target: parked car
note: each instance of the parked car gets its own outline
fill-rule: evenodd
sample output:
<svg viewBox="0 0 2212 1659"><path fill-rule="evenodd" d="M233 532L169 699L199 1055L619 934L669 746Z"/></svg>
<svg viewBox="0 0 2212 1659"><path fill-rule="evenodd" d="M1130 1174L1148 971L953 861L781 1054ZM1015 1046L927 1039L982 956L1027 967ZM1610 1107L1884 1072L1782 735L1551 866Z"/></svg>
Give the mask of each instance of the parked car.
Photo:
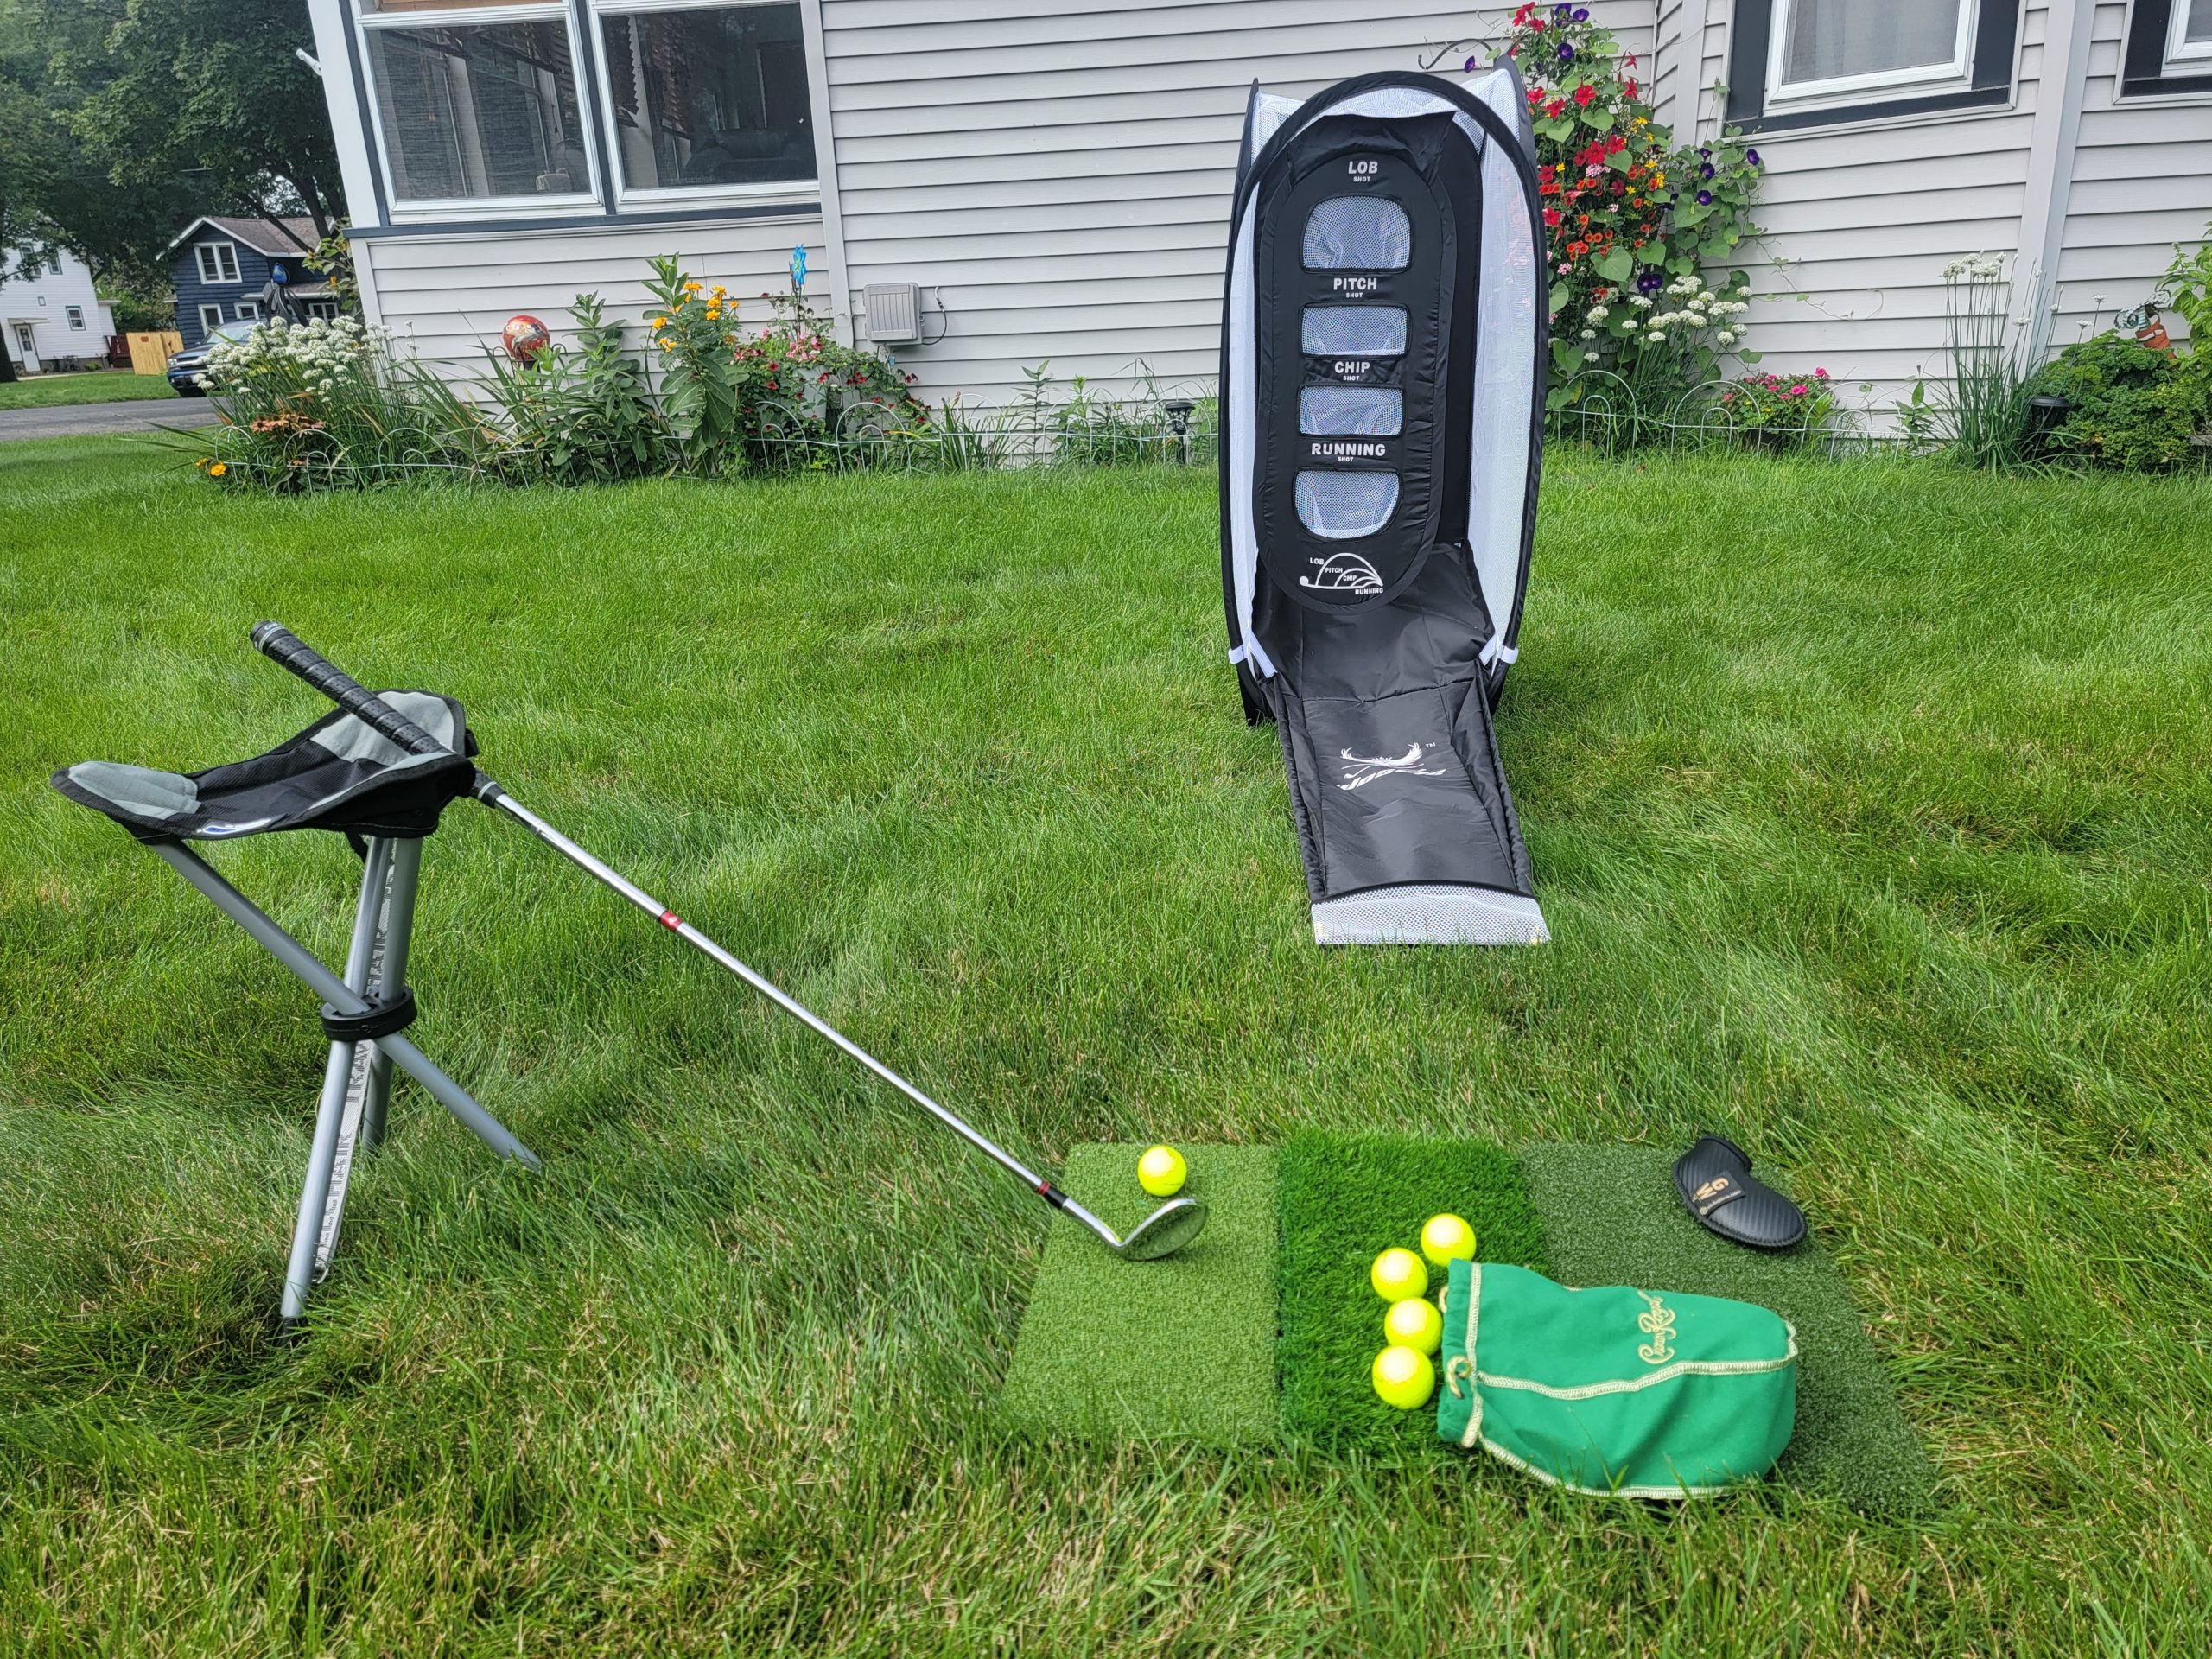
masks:
<svg viewBox="0 0 2212 1659"><path fill-rule="evenodd" d="M221 323L199 346L171 354L167 360L165 373L169 384L181 396L200 397L207 390L198 383L206 372L210 353L216 341L242 342L260 323L256 320L243 320Z"/></svg>

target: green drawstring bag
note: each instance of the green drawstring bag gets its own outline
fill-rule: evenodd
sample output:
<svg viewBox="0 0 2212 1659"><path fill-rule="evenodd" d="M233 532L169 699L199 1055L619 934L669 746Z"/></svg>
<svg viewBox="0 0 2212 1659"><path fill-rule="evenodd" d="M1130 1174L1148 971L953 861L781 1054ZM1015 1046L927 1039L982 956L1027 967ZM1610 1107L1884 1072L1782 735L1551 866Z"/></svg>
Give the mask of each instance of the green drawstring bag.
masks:
<svg viewBox="0 0 2212 1659"><path fill-rule="evenodd" d="M1440 1303L1444 1313L1437 1419L1439 1437L1459 1446L1479 1447L1541 1479L1581 1493L1662 1499L1707 1495L1761 1477L1774 1465L1794 1428L1797 1351L1794 1330L1771 1310L1736 1300L1617 1287L1573 1291L1517 1266L1452 1261Z"/></svg>

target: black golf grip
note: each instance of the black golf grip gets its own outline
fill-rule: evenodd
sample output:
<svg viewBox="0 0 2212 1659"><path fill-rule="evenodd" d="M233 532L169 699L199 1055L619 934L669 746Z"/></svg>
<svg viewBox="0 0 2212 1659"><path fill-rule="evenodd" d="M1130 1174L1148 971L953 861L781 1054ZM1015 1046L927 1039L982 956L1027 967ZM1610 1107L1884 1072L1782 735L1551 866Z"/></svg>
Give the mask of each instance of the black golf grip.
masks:
<svg viewBox="0 0 2212 1659"><path fill-rule="evenodd" d="M380 699L277 622L265 620L254 626L250 636L252 645L375 730L416 754L447 753L448 747Z"/></svg>

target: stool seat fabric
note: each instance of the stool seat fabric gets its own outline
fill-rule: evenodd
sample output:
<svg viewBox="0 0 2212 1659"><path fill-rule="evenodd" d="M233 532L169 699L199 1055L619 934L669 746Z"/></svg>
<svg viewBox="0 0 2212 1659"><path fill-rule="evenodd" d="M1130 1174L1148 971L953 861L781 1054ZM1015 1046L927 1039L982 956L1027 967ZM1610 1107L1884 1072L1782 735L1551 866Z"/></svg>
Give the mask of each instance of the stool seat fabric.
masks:
<svg viewBox="0 0 2212 1659"><path fill-rule="evenodd" d="M51 782L62 795L115 821L143 842L226 839L284 830L321 829L365 836L420 838L435 830L443 806L470 790L476 747L458 701L424 691L388 690L379 694L385 701L448 747L440 754L414 755L348 713L333 713L276 747L251 759L182 774L123 763L92 760L54 772Z"/></svg>

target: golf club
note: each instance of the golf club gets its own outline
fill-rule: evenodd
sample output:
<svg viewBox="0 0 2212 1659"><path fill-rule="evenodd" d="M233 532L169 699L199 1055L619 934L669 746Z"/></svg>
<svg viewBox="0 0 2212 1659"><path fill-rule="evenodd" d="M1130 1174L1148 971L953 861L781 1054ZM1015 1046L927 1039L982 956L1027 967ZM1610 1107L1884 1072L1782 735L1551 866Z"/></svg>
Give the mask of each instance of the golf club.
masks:
<svg viewBox="0 0 2212 1659"><path fill-rule="evenodd" d="M474 799L512 817L540 840L856 1060L1023 1181L1050 1204L1083 1224L1117 1255L1134 1262L1159 1259L1183 1249L1199 1235L1208 1217L1205 1205L1185 1198L1170 1198L1122 1236L1090 1212L754 970L696 927L527 809L480 769L470 792ZM448 753L446 747L275 621L264 621L251 630L252 645L384 736L416 755Z"/></svg>

